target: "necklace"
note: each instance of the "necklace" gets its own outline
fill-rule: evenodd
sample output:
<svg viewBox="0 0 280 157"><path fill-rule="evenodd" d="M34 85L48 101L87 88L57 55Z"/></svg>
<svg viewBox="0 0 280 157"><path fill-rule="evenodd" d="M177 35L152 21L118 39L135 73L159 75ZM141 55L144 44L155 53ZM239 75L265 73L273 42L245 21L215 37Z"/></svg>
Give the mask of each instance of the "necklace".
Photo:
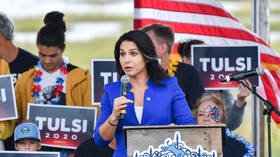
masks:
<svg viewBox="0 0 280 157"><path fill-rule="evenodd" d="M65 62L62 62L60 68L60 76L56 78L56 82L55 89L52 94L54 98L54 99L51 100L51 104L60 104L60 100L59 98L62 92L63 88L64 88L63 83L65 81L66 75L68 72ZM34 97L36 103L42 95L42 88L40 84L40 83L42 80L42 78L41 78L43 74L42 69L43 71L43 65L41 61L40 60L37 64L35 74L35 78L33 78L33 81L34 85L32 89L32 97Z"/></svg>

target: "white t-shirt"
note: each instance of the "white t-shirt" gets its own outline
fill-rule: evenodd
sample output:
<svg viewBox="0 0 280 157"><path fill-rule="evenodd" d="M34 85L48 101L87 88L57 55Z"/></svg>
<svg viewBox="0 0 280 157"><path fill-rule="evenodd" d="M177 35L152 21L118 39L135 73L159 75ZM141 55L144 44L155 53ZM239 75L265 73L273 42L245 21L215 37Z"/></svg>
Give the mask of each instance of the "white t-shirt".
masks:
<svg viewBox="0 0 280 157"><path fill-rule="evenodd" d="M135 106L135 111L138 122L141 123L143 112L143 106Z"/></svg>
<svg viewBox="0 0 280 157"><path fill-rule="evenodd" d="M49 73L44 70L41 69L42 73L43 73L41 77L42 80L39 83L41 87L42 91L40 94L38 99L36 99L36 103L39 104L51 104L51 100L55 99L55 98L53 95L54 90L56 89L56 85L58 85L58 83L56 83L58 77L62 77L64 81L62 85L63 85L62 94L65 94L66 92L66 75L61 74L60 69L52 73ZM58 96L56 99L60 99L62 97Z"/></svg>

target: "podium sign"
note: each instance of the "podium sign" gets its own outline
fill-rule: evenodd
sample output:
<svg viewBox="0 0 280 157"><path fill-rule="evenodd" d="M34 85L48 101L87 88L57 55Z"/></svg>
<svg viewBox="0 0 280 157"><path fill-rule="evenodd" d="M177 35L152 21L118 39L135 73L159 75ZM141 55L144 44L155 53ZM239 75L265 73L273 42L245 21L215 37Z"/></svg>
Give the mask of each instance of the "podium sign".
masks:
<svg viewBox="0 0 280 157"><path fill-rule="evenodd" d="M128 127L124 127L124 131L126 140L127 154L128 157L156 156L164 156L169 157L174 156L203 156L212 157L223 156L222 149L223 144L225 144L225 125L221 124L221 125L210 126L198 125L181 125L159 126L148 126Z"/></svg>

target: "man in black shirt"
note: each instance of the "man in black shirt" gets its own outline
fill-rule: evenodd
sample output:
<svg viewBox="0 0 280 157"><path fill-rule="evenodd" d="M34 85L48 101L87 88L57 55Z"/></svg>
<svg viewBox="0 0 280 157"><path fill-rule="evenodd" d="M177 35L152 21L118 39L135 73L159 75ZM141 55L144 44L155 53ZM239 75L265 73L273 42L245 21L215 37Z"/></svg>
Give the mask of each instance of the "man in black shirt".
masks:
<svg viewBox="0 0 280 157"><path fill-rule="evenodd" d="M197 99L205 92L204 87L198 74L198 73L195 68L191 65L186 64L181 62L171 60L170 56L174 40L174 34L172 28L168 26L160 24L154 24L146 26L142 30L148 34L149 35L153 42L155 46L157 55L160 60L161 58L161 62L162 68L166 70L170 76L175 76L178 80L179 85L182 89L185 94L185 97L192 112L196 108L195 104Z"/></svg>
<svg viewBox="0 0 280 157"><path fill-rule="evenodd" d="M14 78L13 83L15 84L20 74L28 70L32 67L37 64L38 60L38 57L27 51L21 48L19 48L13 43L14 31L14 26L10 19L4 14L2 12L0 15L0 58L4 59L9 65L10 71Z"/></svg>
<svg viewBox="0 0 280 157"><path fill-rule="evenodd" d="M17 46L13 43L14 31L14 26L10 19L4 14L0 12L0 58L6 61L9 65L10 70L11 74L13 77L13 82L15 86L17 80L21 73L22 73L28 70L32 67L37 64L38 60L39 60L38 57L27 51L21 48L15 47ZM8 150L14 150L13 137L8 138L10 139L5 140L5 149Z"/></svg>

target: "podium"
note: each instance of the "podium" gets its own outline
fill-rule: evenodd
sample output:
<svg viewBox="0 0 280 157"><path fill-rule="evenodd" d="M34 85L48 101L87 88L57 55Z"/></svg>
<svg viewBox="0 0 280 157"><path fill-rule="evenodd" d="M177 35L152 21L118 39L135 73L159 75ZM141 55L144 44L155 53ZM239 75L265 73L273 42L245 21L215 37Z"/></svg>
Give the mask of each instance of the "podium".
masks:
<svg viewBox="0 0 280 157"><path fill-rule="evenodd" d="M124 127L125 141L126 139L127 155L128 157L165 156L165 157L172 156L180 157L187 156L203 156L212 157L223 156L222 148L226 141L225 128L225 124L220 124L218 125L207 126L205 125L180 125L158 126L128 126Z"/></svg>

